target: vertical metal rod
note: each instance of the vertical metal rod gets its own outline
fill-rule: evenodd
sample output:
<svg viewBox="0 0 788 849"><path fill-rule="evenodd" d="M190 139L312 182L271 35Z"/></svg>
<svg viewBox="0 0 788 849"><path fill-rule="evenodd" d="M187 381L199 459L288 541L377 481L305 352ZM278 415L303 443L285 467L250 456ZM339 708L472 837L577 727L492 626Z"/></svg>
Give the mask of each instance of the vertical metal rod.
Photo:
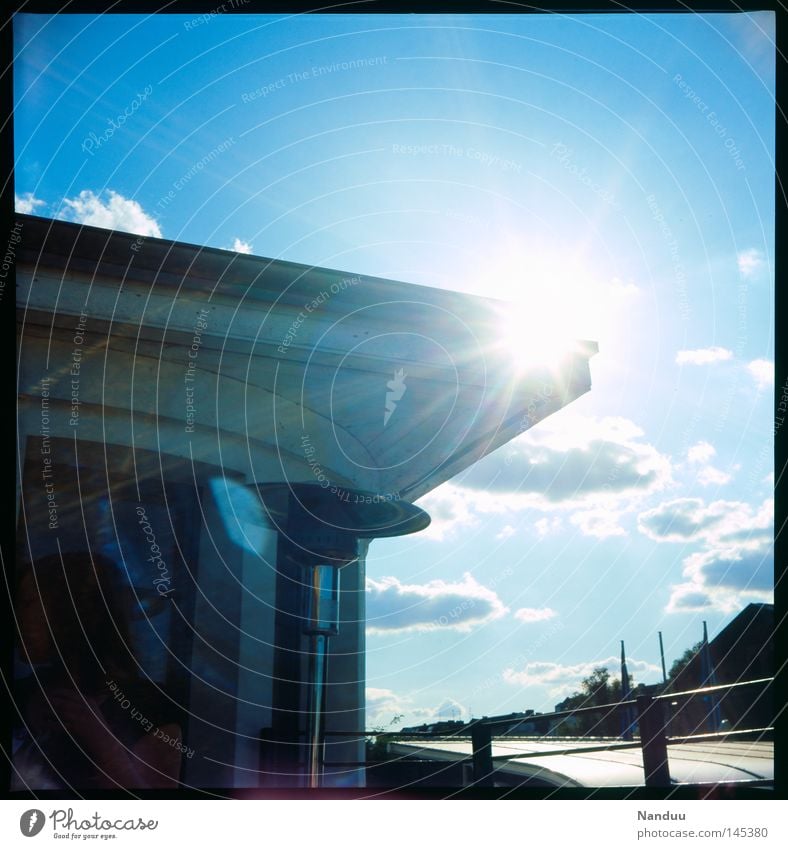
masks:
<svg viewBox="0 0 788 849"><path fill-rule="evenodd" d="M660 651L661 663L663 679L663 683L667 681L666 666L665 661L663 641L662 632L660 631L658 632Z"/></svg>
<svg viewBox="0 0 788 849"><path fill-rule="evenodd" d="M491 735L489 727L478 722L471 727L472 743L472 756L474 784L478 786L494 786Z"/></svg>
<svg viewBox="0 0 788 849"><path fill-rule="evenodd" d="M663 705L662 700L647 695L636 698L643 763L645 784L648 787L663 787L670 786L671 781L670 776Z"/></svg>
<svg viewBox="0 0 788 849"><path fill-rule="evenodd" d="M310 639L309 676L310 683L308 711L308 785L311 789L320 787L323 763L325 698L327 667L327 636L320 634L312 634Z"/></svg>
<svg viewBox="0 0 788 849"><path fill-rule="evenodd" d="M702 687L715 686L717 682L713 663L711 657L706 621L703 621L703 637L701 651ZM721 714L716 694L712 693L704 697L703 701L710 706L707 717L708 730L713 733L720 731L721 719Z"/></svg>
<svg viewBox="0 0 788 849"><path fill-rule="evenodd" d="M631 697L631 684L626 661L624 642L625 641L621 640L621 697L622 701L628 701ZM632 741L632 731L634 723L629 705L620 709L621 719L621 739L628 741Z"/></svg>

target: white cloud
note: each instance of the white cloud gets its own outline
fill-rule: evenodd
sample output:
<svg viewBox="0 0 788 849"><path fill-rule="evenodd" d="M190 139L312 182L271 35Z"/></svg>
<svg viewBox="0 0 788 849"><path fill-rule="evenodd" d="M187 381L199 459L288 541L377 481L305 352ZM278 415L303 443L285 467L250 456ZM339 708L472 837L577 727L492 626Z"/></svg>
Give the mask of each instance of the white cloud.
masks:
<svg viewBox="0 0 788 849"><path fill-rule="evenodd" d="M656 541L681 542L701 538L705 526L721 519L721 514L711 515L705 509L704 502L697 498L680 498L659 504L659 505L638 515L638 527L641 533Z"/></svg>
<svg viewBox="0 0 788 849"><path fill-rule="evenodd" d="M740 275L745 278L751 279L759 274L766 264L763 252L754 248L741 251L737 254L737 262Z"/></svg>
<svg viewBox="0 0 788 849"><path fill-rule="evenodd" d="M697 480L702 485L723 485L729 483L733 479L731 475L720 470L710 465L708 465L699 470L697 474Z"/></svg>
<svg viewBox="0 0 788 849"><path fill-rule="evenodd" d="M507 683L523 687L541 687L546 689L550 696L555 698L567 695L580 690L582 680L592 674L595 667L606 666L612 678L619 678L620 657L611 656L599 660L567 665L551 662L536 661L527 663L520 669L509 668L504 670L503 678ZM627 667L634 680L643 683L660 673L660 666L632 658L627 658Z"/></svg>
<svg viewBox="0 0 788 849"><path fill-rule="evenodd" d="M774 364L771 360L763 359L757 359L750 362L746 367L755 381L758 389L763 390L774 384Z"/></svg>
<svg viewBox="0 0 788 849"><path fill-rule="evenodd" d="M705 441L700 441L688 449L687 456L689 462L693 464L706 463L716 455L716 450L711 444Z"/></svg>
<svg viewBox="0 0 788 849"><path fill-rule="evenodd" d="M377 713L391 705L397 705L399 702L399 697L390 689L367 687L365 693L367 710L373 713Z"/></svg>
<svg viewBox="0 0 788 849"><path fill-rule="evenodd" d="M707 504L697 498L683 498L667 502L639 515L639 529L655 541L678 542L701 542L704 547L683 559L683 582L672 586L667 612L691 611L711 607L726 612L736 610L749 601L768 601L772 598L773 580L773 499L766 499L758 508L743 502L717 501Z"/></svg>
<svg viewBox="0 0 788 849"><path fill-rule="evenodd" d="M251 244L240 239L236 237L233 242L231 250L232 250L238 253L248 254L252 253L253 248Z"/></svg>
<svg viewBox="0 0 788 849"><path fill-rule="evenodd" d="M89 190L83 190L77 197L63 199L63 204L56 217L82 224L127 232L139 235L161 238L162 234L157 221L145 212L137 201L126 198L111 189L106 192L106 201Z"/></svg>
<svg viewBox="0 0 788 849"><path fill-rule="evenodd" d="M500 532L496 535L496 539L503 541L510 538L516 534L516 529L511 525L505 525Z"/></svg>
<svg viewBox="0 0 788 849"><path fill-rule="evenodd" d="M446 698L436 706L419 706L412 696L398 694L389 689L369 687L366 690L366 723L368 728L383 727L387 730L396 730L403 726L447 720L464 719L468 714L467 708L453 698ZM403 717L394 722L395 717Z"/></svg>
<svg viewBox="0 0 788 849"><path fill-rule="evenodd" d="M626 533L620 523L624 515L637 509L646 497L672 484L671 460L643 439L643 431L630 420L619 417L594 418L562 410L478 462L452 481L437 488L418 502L433 518L432 525L422 533L425 537L438 540L479 523L479 515L493 513L515 513L531 509L550 514L533 522L534 530L541 538L560 529L562 520L558 512L570 514L572 522L585 534L601 538ZM520 521L516 527L528 527Z"/></svg>
<svg viewBox="0 0 788 849"><path fill-rule="evenodd" d="M712 608L728 614L740 609L750 602L773 602L774 577L773 552L771 539L761 537L750 546L738 545L714 548L694 554L684 560L684 575L687 581L672 586L671 593L666 609L668 613L690 612Z"/></svg>
<svg viewBox="0 0 788 849"><path fill-rule="evenodd" d="M754 537L760 538L772 523L773 500L767 500L758 509L745 502L719 500L707 504L700 498L680 498L663 503L652 509L641 513L638 518L638 529L651 539L661 542L676 542L703 541L712 544L740 541L745 542Z"/></svg>
<svg viewBox="0 0 788 849"><path fill-rule="evenodd" d="M35 209L40 206L46 206L46 202L35 197L32 193L28 192L21 196L15 195L15 210L22 214L35 214Z"/></svg>
<svg viewBox="0 0 788 849"><path fill-rule="evenodd" d="M682 350L676 353L676 364L684 364L701 365L730 360L733 355L731 351L723 347L716 346L707 348Z"/></svg>
<svg viewBox="0 0 788 849"><path fill-rule="evenodd" d="M558 614L553 609L547 607L543 608L521 608L514 612L515 618L521 621L530 623L544 621L554 618Z"/></svg>
<svg viewBox="0 0 788 849"><path fill-rule="evenodd" d="M453 583L435 579L425 584L402 584L396 577L385 577L379 580L368 578L366 583L367 603L367 633L381 633L409 631L428 631L447 628L466 632L504 615L508 610L494 591L478 583L470 573L465 573L462 581Z"/></svg>
<svg viewBox="0 0 788 849"><path fill-rule="evenodd" d="M461 720L467 717L468 711L464 705L452 698L447 698L436 707L430 711L431 715L426 721L456 720Z"/></svg>
<svg viewBox="0 0 788 849"><path fill-rule="evenodd" d="M572 516L570 521L580 529L583 534L601 539L616 536L625 536L626 532L620 523L624 511L604 510L595 510L579 511Z"/></svg>
<svg viewBox="0 0 788 849"><path fill-rule="evenodd" d="M685 575L707 588L715 588L720 587L724 589L771 593L774 583L772 552L771 541L762 538L749 546L741 544L716 547L708 551L694 554L685 560Z"/></svg>
<svg viewBox="0 0 788 849"><path fill-rule="evenodd" d="M454 535L459 531L477 524L478 520L472 508L471 499L466 491L452 483L445 483L416 501L418 505L428 512L431 518L431 524L419 534L424 538L439 541Z"/></svg>
<svg viewBox="0 0 788 849"><path fill-rule="evenodd" d="M611 281L608 285L609 294L614 297L620 297L627 298L638 295L640 292L639 288L631 281L625 283L617 277L613 277Z"/></svg>
<svg viewBox="0 0 788 849"><path fill-rule="evenodd" d="M717 454L715 449L709 442L701 441L688 449L687 456L688 462L693 466L702 466L695 471L696 480L702 485L723 485L729 483L732 479L731 475L716 468L707 462Z"/></svg>
<svg viewBox="0 0 788 849"><path fill-rule="evenodd" d="M600 507L600 500L609 502L662 489L670 480L670 461L642 439L643 431L628 419L617 417L597 419L585 416L556 414L474 465L456 481L463 489L495 494L499 504L506 495L505 504L511 509L530 507L549 511L557 507Z"/></svg>
<svg viewBox="0 0 788 849"><path fill-rule="evenodd" d="M666 610L671 613L684 612L700 612L714 606L712 595L701 586L691 583L674 585Z"/></svg>
<svg viewBox="0 0 788 849"><path fill-rule="evenodd" d="M397 717L409 713L412 709L411 701L396 694L390 689L366 687L366 723L367 727L381 726L391 730L401 727L401 722L392 721Z"/></svg>

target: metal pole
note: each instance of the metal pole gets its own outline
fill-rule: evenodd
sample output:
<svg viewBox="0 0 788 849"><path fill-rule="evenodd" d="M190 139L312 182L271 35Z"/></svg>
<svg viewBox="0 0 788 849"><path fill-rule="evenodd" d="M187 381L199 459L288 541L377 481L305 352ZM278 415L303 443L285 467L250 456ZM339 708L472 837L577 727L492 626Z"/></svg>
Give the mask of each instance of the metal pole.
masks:
<svg viewBox="0 0 788 849"><path fill-rule="evenodd" d="M339 567L332 563L316 563L306 566L304 576L304 633L309 636L307 723L307 785L311 788L320 788L324 759L324 723L326 696L329 636L338 634L339 580Z"/></svg>
<svg viewBox="0 0 788 849"><path fill-rule="evenodd" d="M631 686L626 662L624 642L625 641L621 640L621 697L622 701L628 701L631 697ZM621 725L621 738L626 741L632 741L632 730L633 722L629 706L624 706L620 709Z"/></svg>
<svg viewBox="0 0 788 849"><path fill-rule="evenodd" d="M703 681L701 686L714 686L717 682L713 663L711 657L710 648L708 640L707 625L706 621L703 621L703 637L701 653L702 669ZM710 705L707 720L708 727L711 732L719 732L721 721L721 715L716 694L712 693L704 697L703 701Z"/></svg>
<svg viewBox="0 0 788 849"><path fill-rule="evenodd" d="M663 676L663 683L667 682L666 666L665 661L663 641L662 632L660 631L658 632L659 640L660 652L662 672Z"/></svg>
<svg viewBox="0 0 788 849"><path fill-rule="evenodd" d="M478 786L494 786L491 735L490 729L485 725L477 723L471 727L473 772L474 784Z"/></svg>
<svg viewBox="0 0 788 849"><path fill-rule="evenodd" d="M654 699L647 694L636 698L645 781L646 787L663 787L670 786L670 776L663 704L662 700Z"/></svg>
<svg viewBox="0 0 788 849"><path fill-rule="evenodd" d="M309 664L310 668L309 679L311 683L309 691L308 726L308 785L311 789L320 787L323 767L325 694L327 670L327 636L320 634L312 634L311 639Z"/></svg>

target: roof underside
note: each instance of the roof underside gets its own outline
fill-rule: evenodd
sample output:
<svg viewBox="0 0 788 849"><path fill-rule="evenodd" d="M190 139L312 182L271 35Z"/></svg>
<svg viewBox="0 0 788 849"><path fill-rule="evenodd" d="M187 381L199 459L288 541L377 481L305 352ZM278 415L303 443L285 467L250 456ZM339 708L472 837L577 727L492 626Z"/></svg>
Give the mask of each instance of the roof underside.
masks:
<svg viewBox="0 0 788 849"><path fill-rule="evenodd" d="M502 302L394 281L149 238L21 215L24 225L18 254L19 318L26 338L49 335L51 327L68 337L81 313L87 315L92 346L86 346L86 370L93 357L97 376L107 356L134 358L136 374L148 377L144 389L114 388L118 403L181 421L183 404L179 379L188 365L195 364L205 378L196 388L197 430L242 434L251 443L308 468L294 476L314 483L316 463L329 478L346 485L414 500L590 389L589 359L597 349L594 343L580 343L556 369L520 372L512 365L512 352L502 349L500 327L507 308ZM95 403L108 404L107 386L98 386ZM196 358L187 359L196 332L200 339Z"/></svg>

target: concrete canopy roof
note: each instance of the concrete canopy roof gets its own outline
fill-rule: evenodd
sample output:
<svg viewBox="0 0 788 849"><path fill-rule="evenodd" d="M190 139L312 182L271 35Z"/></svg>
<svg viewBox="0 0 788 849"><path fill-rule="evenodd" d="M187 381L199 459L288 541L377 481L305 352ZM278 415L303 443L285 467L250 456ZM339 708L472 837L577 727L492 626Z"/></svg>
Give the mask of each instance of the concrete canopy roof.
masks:
<svg viewBox="0 0 788 849"><path fill-rule="evenodd" d="M281 460L282 480L338 484L414 500L590 389L589 359L597 350L595 343L579 342L556 367L519 370L501 340L501 324L509 308L505 303L417 285L23 215L22 240L18 249L18 310L24 338L72 332L79 315L87 314L97 356L105 356L105 349L134 358L137 387L113 390L131 410L182 423L184 371L194 365L202 379L196 382L194 430L188 440L216 440L219 433L243 437L250 452L271 451ZM108 404L107 386L93 386L83 403Z"/></svg>

